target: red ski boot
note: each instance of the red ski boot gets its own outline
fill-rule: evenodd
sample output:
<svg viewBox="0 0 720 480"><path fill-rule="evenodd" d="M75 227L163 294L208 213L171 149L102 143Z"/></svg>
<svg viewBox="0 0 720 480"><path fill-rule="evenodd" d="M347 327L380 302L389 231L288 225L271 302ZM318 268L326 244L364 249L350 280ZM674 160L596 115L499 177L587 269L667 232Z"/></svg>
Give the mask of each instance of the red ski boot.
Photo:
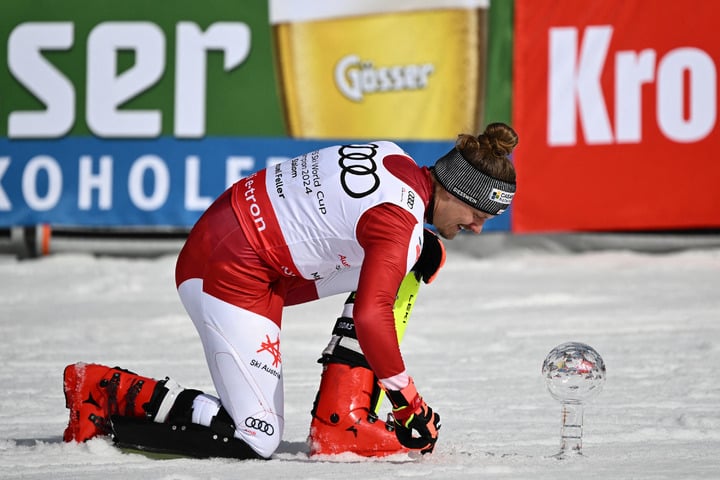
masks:
<svg viewBox="0 0 720 480"><path fill-rule="evenodd" d="M73 441L82 442L99 435L106 435L110 432L109 417L116 414L133 417L151 417L143 406L150 403L157 385L166 383L145 377L141 377L127 370L95 364L75 363L64 368L64 391L67 407L70 411L69 422L62 439L67 442Z"/></svg>
<svg viewBox="0 0 720 480"><path fill-rule="evenodd" d="M353 367L339 363L327 363L324 368L319 389L313 410L313 414L308 441L310 445L310 455L350 452L364 456L383 456L410 451L399 443L394 432L388 428L385 422L370 415L370 405L375 379L373 372L361 366Z"/></svg>

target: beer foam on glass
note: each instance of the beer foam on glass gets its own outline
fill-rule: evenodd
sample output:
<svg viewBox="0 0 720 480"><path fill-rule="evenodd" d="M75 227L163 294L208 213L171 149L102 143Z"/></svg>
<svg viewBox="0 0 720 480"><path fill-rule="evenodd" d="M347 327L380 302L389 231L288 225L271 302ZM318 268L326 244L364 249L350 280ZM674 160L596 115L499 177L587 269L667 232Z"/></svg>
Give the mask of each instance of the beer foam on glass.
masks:
<svg viewBox="0 0 720 480"><path fill-rule="evenodd" d="M439 140L453 139L461 132L475 133L481 124L485 81L486 29L489 0L365 0L360 2L324 0L302 2L295 0L270 0L270 6L279 86L283 100L288 135L300 138L381 138Z"/></svg>

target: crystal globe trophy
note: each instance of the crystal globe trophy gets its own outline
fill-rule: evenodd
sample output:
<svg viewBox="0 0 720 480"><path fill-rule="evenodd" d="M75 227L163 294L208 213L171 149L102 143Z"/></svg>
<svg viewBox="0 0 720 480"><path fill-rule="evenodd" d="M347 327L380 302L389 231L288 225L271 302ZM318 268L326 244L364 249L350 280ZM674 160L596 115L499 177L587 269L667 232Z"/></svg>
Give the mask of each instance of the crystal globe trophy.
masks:
<svg viewBox="0 0 720 480"><path fill-rule="evenodd" d="M599 353L587 344L576 342L569 342L557 346L551 350L545 359L542 366L542 374L550 394L562 404L562 420L560 452L555 457L563 458L572 453L582 455L583 414L584 404L592 399L600 393L606 379L606 371L604 362Z"/></svg>

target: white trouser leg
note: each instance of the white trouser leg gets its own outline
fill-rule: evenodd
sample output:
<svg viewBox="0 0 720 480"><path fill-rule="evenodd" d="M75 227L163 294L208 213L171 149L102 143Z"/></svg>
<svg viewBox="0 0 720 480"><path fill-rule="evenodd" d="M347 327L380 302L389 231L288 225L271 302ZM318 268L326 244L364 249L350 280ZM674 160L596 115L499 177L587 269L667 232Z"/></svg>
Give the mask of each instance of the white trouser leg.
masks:
<svg viewBox="0 0 720 480"><path fill-rule="evenodd" d="M282 370L279 343L279 328L275 323L264 317L232 305L202 292L202 280L191 279L182 283L178 289L182 301L200 335L209 369L221 403L233 419L236 426L235 436L243 440L260 455L268 457L277 449L282 436L284 424L284 408Z"/></svg>

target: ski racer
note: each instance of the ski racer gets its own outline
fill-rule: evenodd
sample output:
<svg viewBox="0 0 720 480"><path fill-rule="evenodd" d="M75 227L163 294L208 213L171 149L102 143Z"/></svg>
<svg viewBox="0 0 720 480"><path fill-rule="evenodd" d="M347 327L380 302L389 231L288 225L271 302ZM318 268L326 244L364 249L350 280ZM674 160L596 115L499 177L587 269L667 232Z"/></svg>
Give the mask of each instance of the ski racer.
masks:
<svg viewBox="0 0 720 480"><path fill-rule="evenodd" d="M433 452L441 419L420 394L401 356L393 309L404 279L432 281L444 261L443 243L423 226L431 223L441 238L452 240L462 229L479 234L485 221L507 210L516 190L515 169L508 157L519 141L516 132L504 123L493 123L481 135L460 134L453 149L429 168L420 168L400 147L389 141L335 146L313 151L255 173L235 183L212 204L193 227L177 259L176 284L180 298L198 332L217 395L184 388L172 379L156 380L120 368L79 362L64 368L64 391L70 418L63 440L81 442L99 435L112 434L117 443L146 450L202 457L269 458L280 445L285 419L280 337L283 307L351 291L322 356L323 371L315 403L309 437L311 455L351 452L372 457L407 451ZM381 389L393 406L393 418L387 423L376 418L373 410Z"/></svg>

